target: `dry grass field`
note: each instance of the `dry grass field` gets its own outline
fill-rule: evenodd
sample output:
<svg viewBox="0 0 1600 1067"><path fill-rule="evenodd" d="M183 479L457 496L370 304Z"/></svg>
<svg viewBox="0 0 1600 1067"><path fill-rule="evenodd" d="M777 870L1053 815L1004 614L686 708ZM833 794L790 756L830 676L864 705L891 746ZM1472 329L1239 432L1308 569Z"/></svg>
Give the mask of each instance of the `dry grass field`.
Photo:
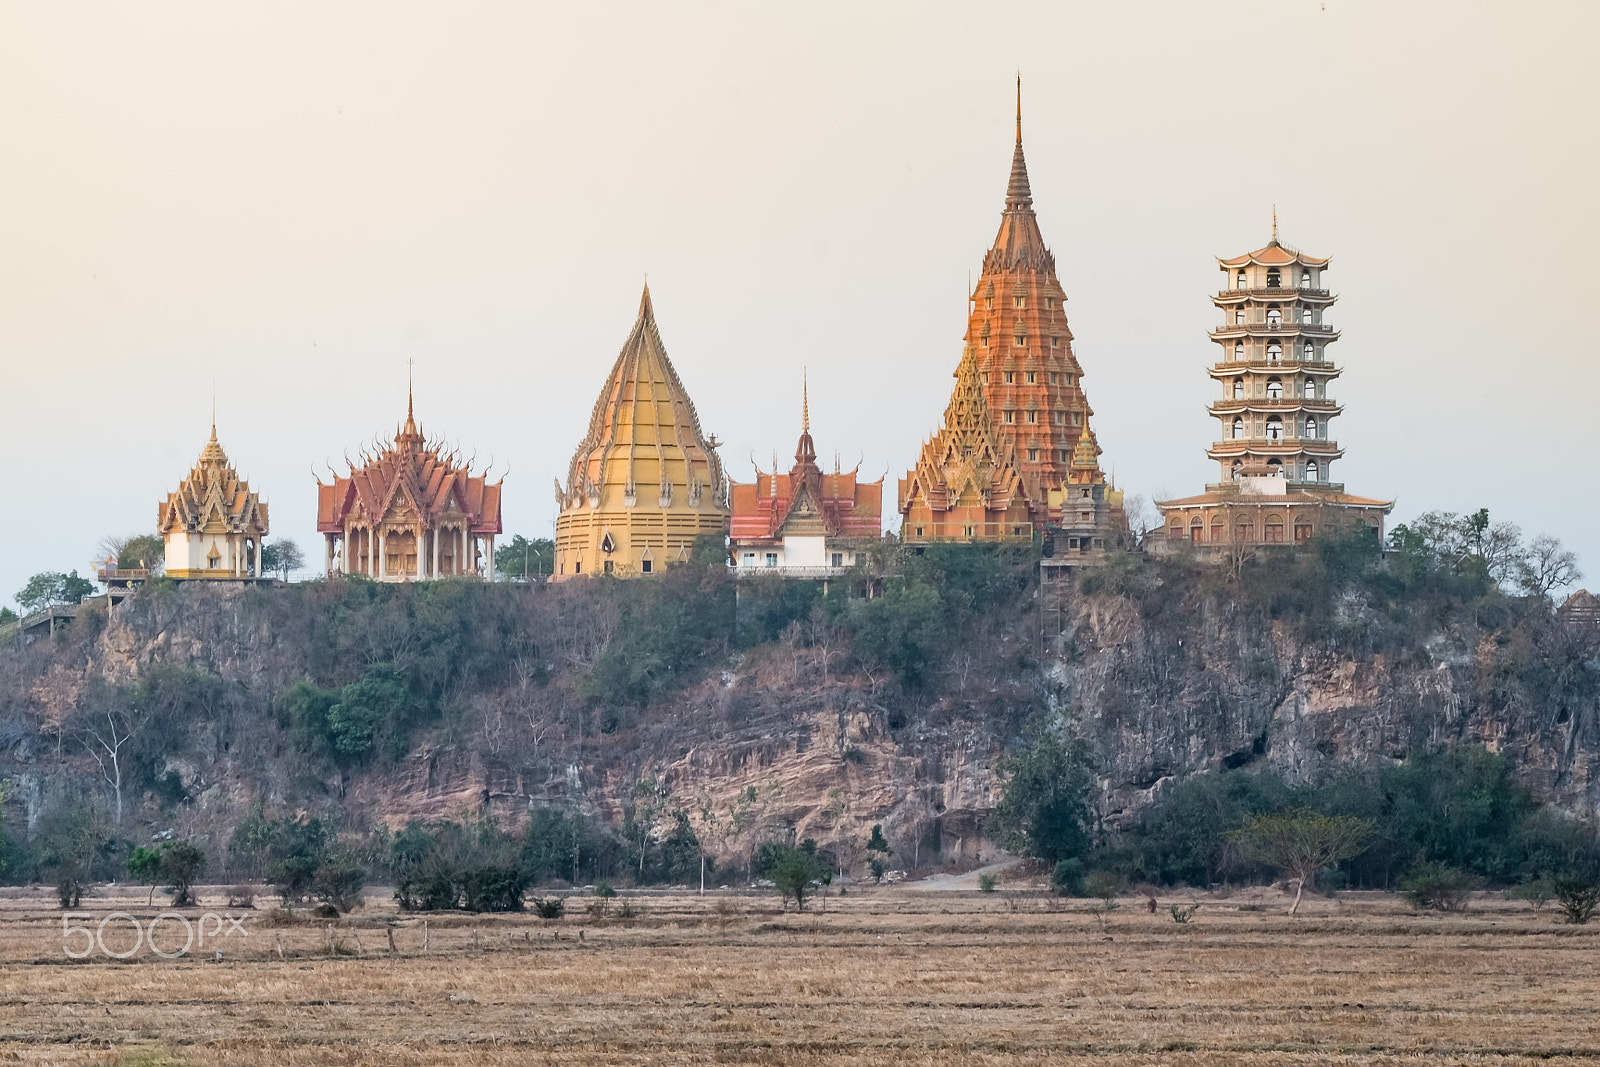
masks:
<svg viewBox="0 0 1600 1067"><path fill-rule="evenodd" d="M1202 902L1192 922L1181 925L1130 897L1106 917L1026 891L924 893L886 886L828 900L826 913L781 914L775 898L667 894L636 897L633 917L598 922L577 906L562 920L434 915L424 918L398 915L379 901L329 930L325 920L278 921L266 910L248 912L245 929L172 961L143 950L126 961L64 955L61 916L47 892L12 890L0 905L0 1063L144 1065L881 1064L1543 1064L1600 1060L1600 924L1578 927L1484 895L1463 916L1416 915L1394 897L1360 894L1312 902L1292 919L1283 898L1265 890ZM108 890L84 902L93 922L118 909L148 920L144 892ZM132 944L132 929L120 918L107 925L105 941L114 952ZM180 925L168 919L156 939L168 951L183 943Z"/></svg>

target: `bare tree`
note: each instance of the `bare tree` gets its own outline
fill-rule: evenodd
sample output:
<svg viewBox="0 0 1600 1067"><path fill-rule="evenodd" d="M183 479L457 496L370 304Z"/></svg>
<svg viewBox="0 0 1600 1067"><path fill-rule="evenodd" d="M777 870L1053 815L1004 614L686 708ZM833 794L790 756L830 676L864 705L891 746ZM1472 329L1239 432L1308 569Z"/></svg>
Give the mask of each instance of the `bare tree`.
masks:
<svg viewBox="0 0 1600 1067"><path fill-rule="evenodd" d="M1553 590L1572 584L1583 577L1574 553L1565 549L1560 540L1550 535L1539 535L1530 542L1524 555L1517 566L1516 583L1528 595L1547 598Z"/></svg>
<svg viewBox="0 0 1600 1067"><path fill-rule="evenodd" d="M133 724L127 714L115 711L106 711L107 727L103 729L96 727L85 727L82 743L99 764L103 777L113 790L115 799L115 824L120 826L123 814L124 762L123 750L133 735Z"/></svg>
<svg viewBox="0 0 1600 1067"><path fill-rule="evenodd" d="M1159 523L1159 515L1144 496L1136 494L1125 498L1123 510L1132 536L1136 544L1141 542L1147 532Z"/></svg>
<svg viewBox="0 0 1600 1067"><path fill-rule="evenodd" d="M833 618L821 603L813 605L808 624L808 635L812 646L818 653L824 669L823 686L827 687L829 680L829 662L832 657L841 654L841 633Z"/></svg>
<svg viewBox="0 0 1600 1067"><path fill-rule="evenodd" d="M790 651L793 656L794 680L798 685L800 678L801 652L805 637L805 628L797 618L790 622L783 630L780 635L781 641Z"/></svg>

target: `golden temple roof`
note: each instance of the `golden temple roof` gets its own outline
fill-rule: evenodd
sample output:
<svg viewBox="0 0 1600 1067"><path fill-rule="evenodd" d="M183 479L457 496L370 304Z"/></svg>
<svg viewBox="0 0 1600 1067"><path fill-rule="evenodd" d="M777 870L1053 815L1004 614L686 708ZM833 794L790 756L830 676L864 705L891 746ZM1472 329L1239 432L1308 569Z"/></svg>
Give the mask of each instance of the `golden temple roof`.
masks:
<svg viewBox="0 0 1600 1067"><path fill-rule="evenodd" d="M667 354L655 320L648 284L643 291L636 321L594 406L587 433L571 460L566 487L556 484L557 498L563 509L586 502L591 506L635 506L640 500L657 501L662 508L671 506L675 497L696 509L705 498L717 508L726 508L725 478L715 446L703 433L694 407Z"/></svg>
<svg viewBox="0 0 1600 1067"><path fill-rule="evenodd" d="M239 477L218 440L214 422L210 437L189 475L158 509L157 532L163 537L179 526L192 532L266 534L268 530L268 509Z"/></svg>

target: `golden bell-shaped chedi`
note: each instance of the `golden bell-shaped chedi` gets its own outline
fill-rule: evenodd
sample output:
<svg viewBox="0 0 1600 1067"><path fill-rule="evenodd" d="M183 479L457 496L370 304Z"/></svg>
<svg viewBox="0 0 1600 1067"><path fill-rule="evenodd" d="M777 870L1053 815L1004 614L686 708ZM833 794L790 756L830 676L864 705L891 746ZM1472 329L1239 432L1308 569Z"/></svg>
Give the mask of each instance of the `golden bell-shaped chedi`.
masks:
<svg viewBox="0 0 1600 1067"><path fill-rule="evenodd" d="M572 458L566 487L557 482L556 581L579 575L608 574L622 577L653 573L672 563L688 559L697 537L724 534L728 523L727 487L714 439L704 436L694 407L665 350L654 317L649 291L646 285L633 328L595 405L588 432Z"/></svg>
<svg viewBox="0 0 1600 1067"><path fill-rule="evenodd" d="M163 538L166 576L179 579L240 580L261 578L261 550L268 531L268 508L234 470L219 442L214 422L210 437L190 475L158 508L157 533Z"/></svg>

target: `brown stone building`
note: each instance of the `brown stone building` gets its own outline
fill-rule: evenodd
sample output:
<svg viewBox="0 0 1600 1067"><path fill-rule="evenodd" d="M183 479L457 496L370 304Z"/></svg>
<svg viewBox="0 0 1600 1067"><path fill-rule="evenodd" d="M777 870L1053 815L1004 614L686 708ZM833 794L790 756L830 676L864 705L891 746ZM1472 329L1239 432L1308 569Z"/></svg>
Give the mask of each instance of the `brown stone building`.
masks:
<svg viewBox="0 0 1600 1067"><path fill-rule="evenodd" d="M1092 411L1081 386L1083 371L1075 357L1064 305L1067 300L1035 215L1022 143L1019 87L1016 139L1000 227L969 301L969 324L957 380L944 428L924 446L916 466L900 483L901 536L910 544L939 539L1024 540L1054 532L1056 554L1092 552L1124 526L1120 499L1099 468L1100 449L1090 426Z"/></svg>
<svg viewBox="0 0 1600 1067"><path fill-rule="evenodd" d="M1344 410L1331 398L1330 385L1340 374L1327 349L1340 335L1325 318L1335 299L1324 283L1329 261L1282 246L1275 221L1269 245L1241 256L1218 260L1225 286L1212 298L1225 320L1210 335L1221 351L1208 371L1222 394L1209 408L1220 427L1219 437L1206 454L1219 464L1219 479L1199 495L1156 503L1165 521L1165 537L1152 542L1158 547L1181 543L1222 549L1300 543L1333 526L1365 525L1382 541L1384 521L1394 502L1350 495L1333 479L1332 464L1344 455L1331 433L1330 422Z"/></svg>

